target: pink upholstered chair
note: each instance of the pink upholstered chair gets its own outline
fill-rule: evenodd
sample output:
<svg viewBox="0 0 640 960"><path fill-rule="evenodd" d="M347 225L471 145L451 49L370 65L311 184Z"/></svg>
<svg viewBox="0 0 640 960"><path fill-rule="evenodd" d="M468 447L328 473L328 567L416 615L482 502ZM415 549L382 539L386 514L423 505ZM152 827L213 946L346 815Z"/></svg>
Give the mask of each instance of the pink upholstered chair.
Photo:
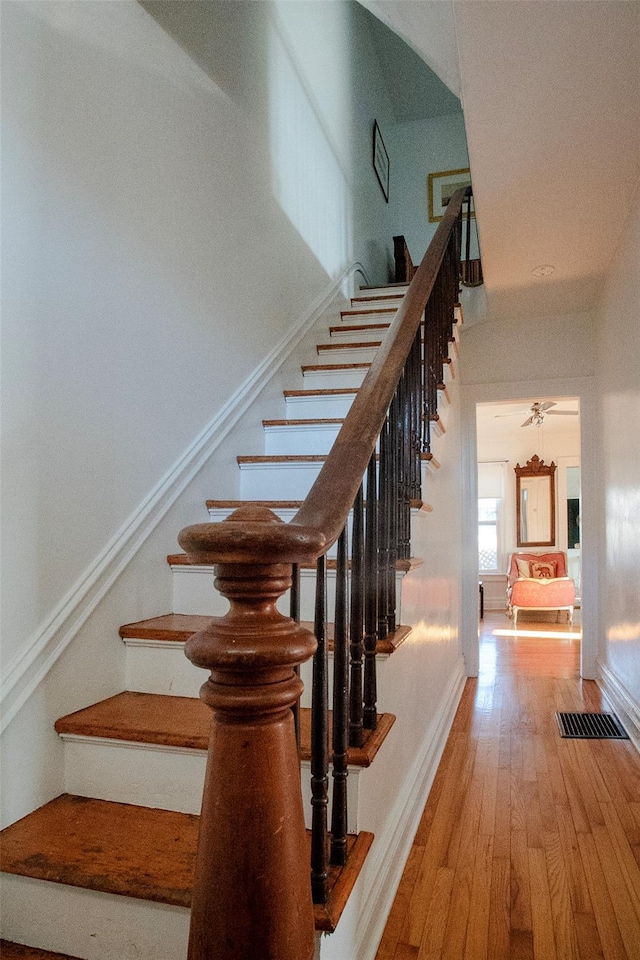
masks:
<svg viewBox="0 0 640 960"><path fill-rule="evenodd" d="M507 599L508 615L513 617L515 627L519 611L532 609L541 610L567 610L569 615L569 623L573 623L573 614L575 602L575 585L573 580L567 576L567 568L566 553L559 551L540 554L530 553L513 553L510 558L507 583Z"/></svg>

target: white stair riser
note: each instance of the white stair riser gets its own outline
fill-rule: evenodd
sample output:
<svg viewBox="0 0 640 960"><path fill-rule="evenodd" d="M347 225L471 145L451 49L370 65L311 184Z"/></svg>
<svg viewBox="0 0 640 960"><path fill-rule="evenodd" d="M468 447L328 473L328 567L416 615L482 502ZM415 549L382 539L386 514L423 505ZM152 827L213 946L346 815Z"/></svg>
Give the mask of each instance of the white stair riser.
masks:
<svg viewBox="0 0 640 960"><path fill-rule="evenodd" d="M240 463L240 499L251 500L273 500L277 499L294 500L304 500L322 467L322 462L293 461L273 464L265 463Z"/></svg>
<svg viewBox="0 0 640 960"><path fill-rule="evenodd" d="M96 738L70 738L63 736L65 743L65 790L76 795L194 814L200 814L206 766L206 751L164 747ZM348 832L357 832L358 793L361 768L350 766L348 780ZM311 778L309 761L302 761L301 766L301 784L306 828L311 828Z"/></svg>
<svg viewBox="0 0 640 960"><path fill-rule="evenodd" d="M376 342L376 346L372 347L361 347L351 346L347 343L341 344L339 348L335 348L336 344L332 344L332 349L323 350L317 347L318 363L350 363L371 362L374 358L378 349L378 341L382 339L375 334L367 337L362 330L358 342L365 341Z"/></svg>
<svg viewBox="0 0 640 960"><path fill-rule="evenodd" d="M384 310L376 310L370 311L368 307L364 307L362 312L357 312L341 313L340 323L347 326L352 325L366 325L392 322L397 311L394 307L394 311Z"/></svg>
<svg viewBox="0 0 640 960"><path fill-rule="evenodd" d="M354 394L327 396L320 395L305 397L287 397L285 403L285 410L287 419L327 419L344 418L348 412L355 396Z"/></svg>
<svg viewBox="0 0 640 960"><path fill-rule="evenodd" d="M224 616L228 610L229 604L214 587L213 566L195 565L177 565L172 567L173 577L173 612L209 616ZM315 569L305 568L300 571L300 615L302 620L309 621L314 620L315 596ZM332 611L335 607L335 570L329 570L327 574L327 610ZM401 592L404 572L396 572L397 622L401 624ZM289 616L289 591L278 600L278 608L283 615ZM331 612L328 619L333 620Z"/></svg>
<svg viewBox="0 0 640 960"><path fill-rule="evenodd" d="M357 294L358 297L377 297L383 298L398 293L404 293L408 290L409 284L404 282L396 285L390 286L389 285L377 287L360 287Z"/></svg>
<svg viewBox="0 0 640 960"><path fill-rule="evenodd" d="M3 899L2 935L5 939L91 960L173 960L187 955L190 911L186 908L97 892L76 887L19 876L2 874Z"/></svg>
<svg viewBox="0 0 640 960"><path fill-rule="evenodd" d="M351 299L350 309L355 310L373 309L391 307L398 308L403 301L403 297L398 297L380 296L364 299L360 297Z"/></svg>
<svg viewBox="0 0 640 960"><path fill-rule="evenodd" d="M341 370L305 370L302 376L302 389L309 390L319 389L356 388L361 385L368 371L367 367Z"/></svg>
<svg viewBox="0 0 640 960"><path fill-rule="evenodd" d="M330 335L332 343L338 343L360 342L364 340L379 341L383 341L389 328L386 326L381 328L376 325L372 325L370 330L350 330L349 325L345 323L344 328L336 327L332 328ZM388 321L376 321L385 323Z"/></svg>
<svg viewBox="0 0 640 960"><path fill-rule="evenodd" d="M342 424L328 424L303 426L299 425L281 426L265 426L265 455L304 455L327 454L331 448Z"/></svg>
<svg viewBox="0 0 640 960"><path fill-rule="evenodd" d="M186 657L184 651L184 643L178 642L128 639L124 641L126 646L126 689L135 692L188 697L198 697L200 688L209 677L209 671L195 666Z"/></svg>

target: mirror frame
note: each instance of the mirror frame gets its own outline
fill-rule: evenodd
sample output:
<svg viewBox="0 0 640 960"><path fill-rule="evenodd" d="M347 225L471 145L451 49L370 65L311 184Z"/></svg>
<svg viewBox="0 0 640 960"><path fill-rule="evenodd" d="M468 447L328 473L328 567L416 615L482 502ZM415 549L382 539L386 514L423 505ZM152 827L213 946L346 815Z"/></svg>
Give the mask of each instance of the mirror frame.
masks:
<svg viewBox="0 0 640 960"><path fill-rule="evenodd" d="M518 463L514 469L516 474L516 519L517 547L555 546L556 538L555 481L556 464L552 461L548 466L535 453L523 468ZM521 537L521 477L549 477L550 513L550 540L523 541Z"/></svg>

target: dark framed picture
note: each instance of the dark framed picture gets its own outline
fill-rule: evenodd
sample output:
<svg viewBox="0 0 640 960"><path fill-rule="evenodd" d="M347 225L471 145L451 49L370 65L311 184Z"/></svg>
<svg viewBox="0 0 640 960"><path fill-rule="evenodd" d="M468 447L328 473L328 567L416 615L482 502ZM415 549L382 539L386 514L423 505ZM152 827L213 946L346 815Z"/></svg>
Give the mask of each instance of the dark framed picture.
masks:
<svg viewBox="0 0 640 960"><path fill-rule="evenodd" d="M387 204L389 201L390 163L389 158L377 121L374 121L373 136L373 164L376 175Z"/></svg>

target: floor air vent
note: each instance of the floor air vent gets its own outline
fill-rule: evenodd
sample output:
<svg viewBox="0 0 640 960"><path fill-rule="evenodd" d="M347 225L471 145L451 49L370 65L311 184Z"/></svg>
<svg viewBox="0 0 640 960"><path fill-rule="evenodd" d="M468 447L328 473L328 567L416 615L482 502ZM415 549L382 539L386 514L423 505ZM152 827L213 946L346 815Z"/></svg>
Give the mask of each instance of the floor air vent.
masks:
<svg viewBox="0 0 640 960"><path fill-rule="evenodd" d="M596 739L629 739L627 734L614 714L606 713L575 713L557 712L556 716L561 736L565 738Z"/></svg>

